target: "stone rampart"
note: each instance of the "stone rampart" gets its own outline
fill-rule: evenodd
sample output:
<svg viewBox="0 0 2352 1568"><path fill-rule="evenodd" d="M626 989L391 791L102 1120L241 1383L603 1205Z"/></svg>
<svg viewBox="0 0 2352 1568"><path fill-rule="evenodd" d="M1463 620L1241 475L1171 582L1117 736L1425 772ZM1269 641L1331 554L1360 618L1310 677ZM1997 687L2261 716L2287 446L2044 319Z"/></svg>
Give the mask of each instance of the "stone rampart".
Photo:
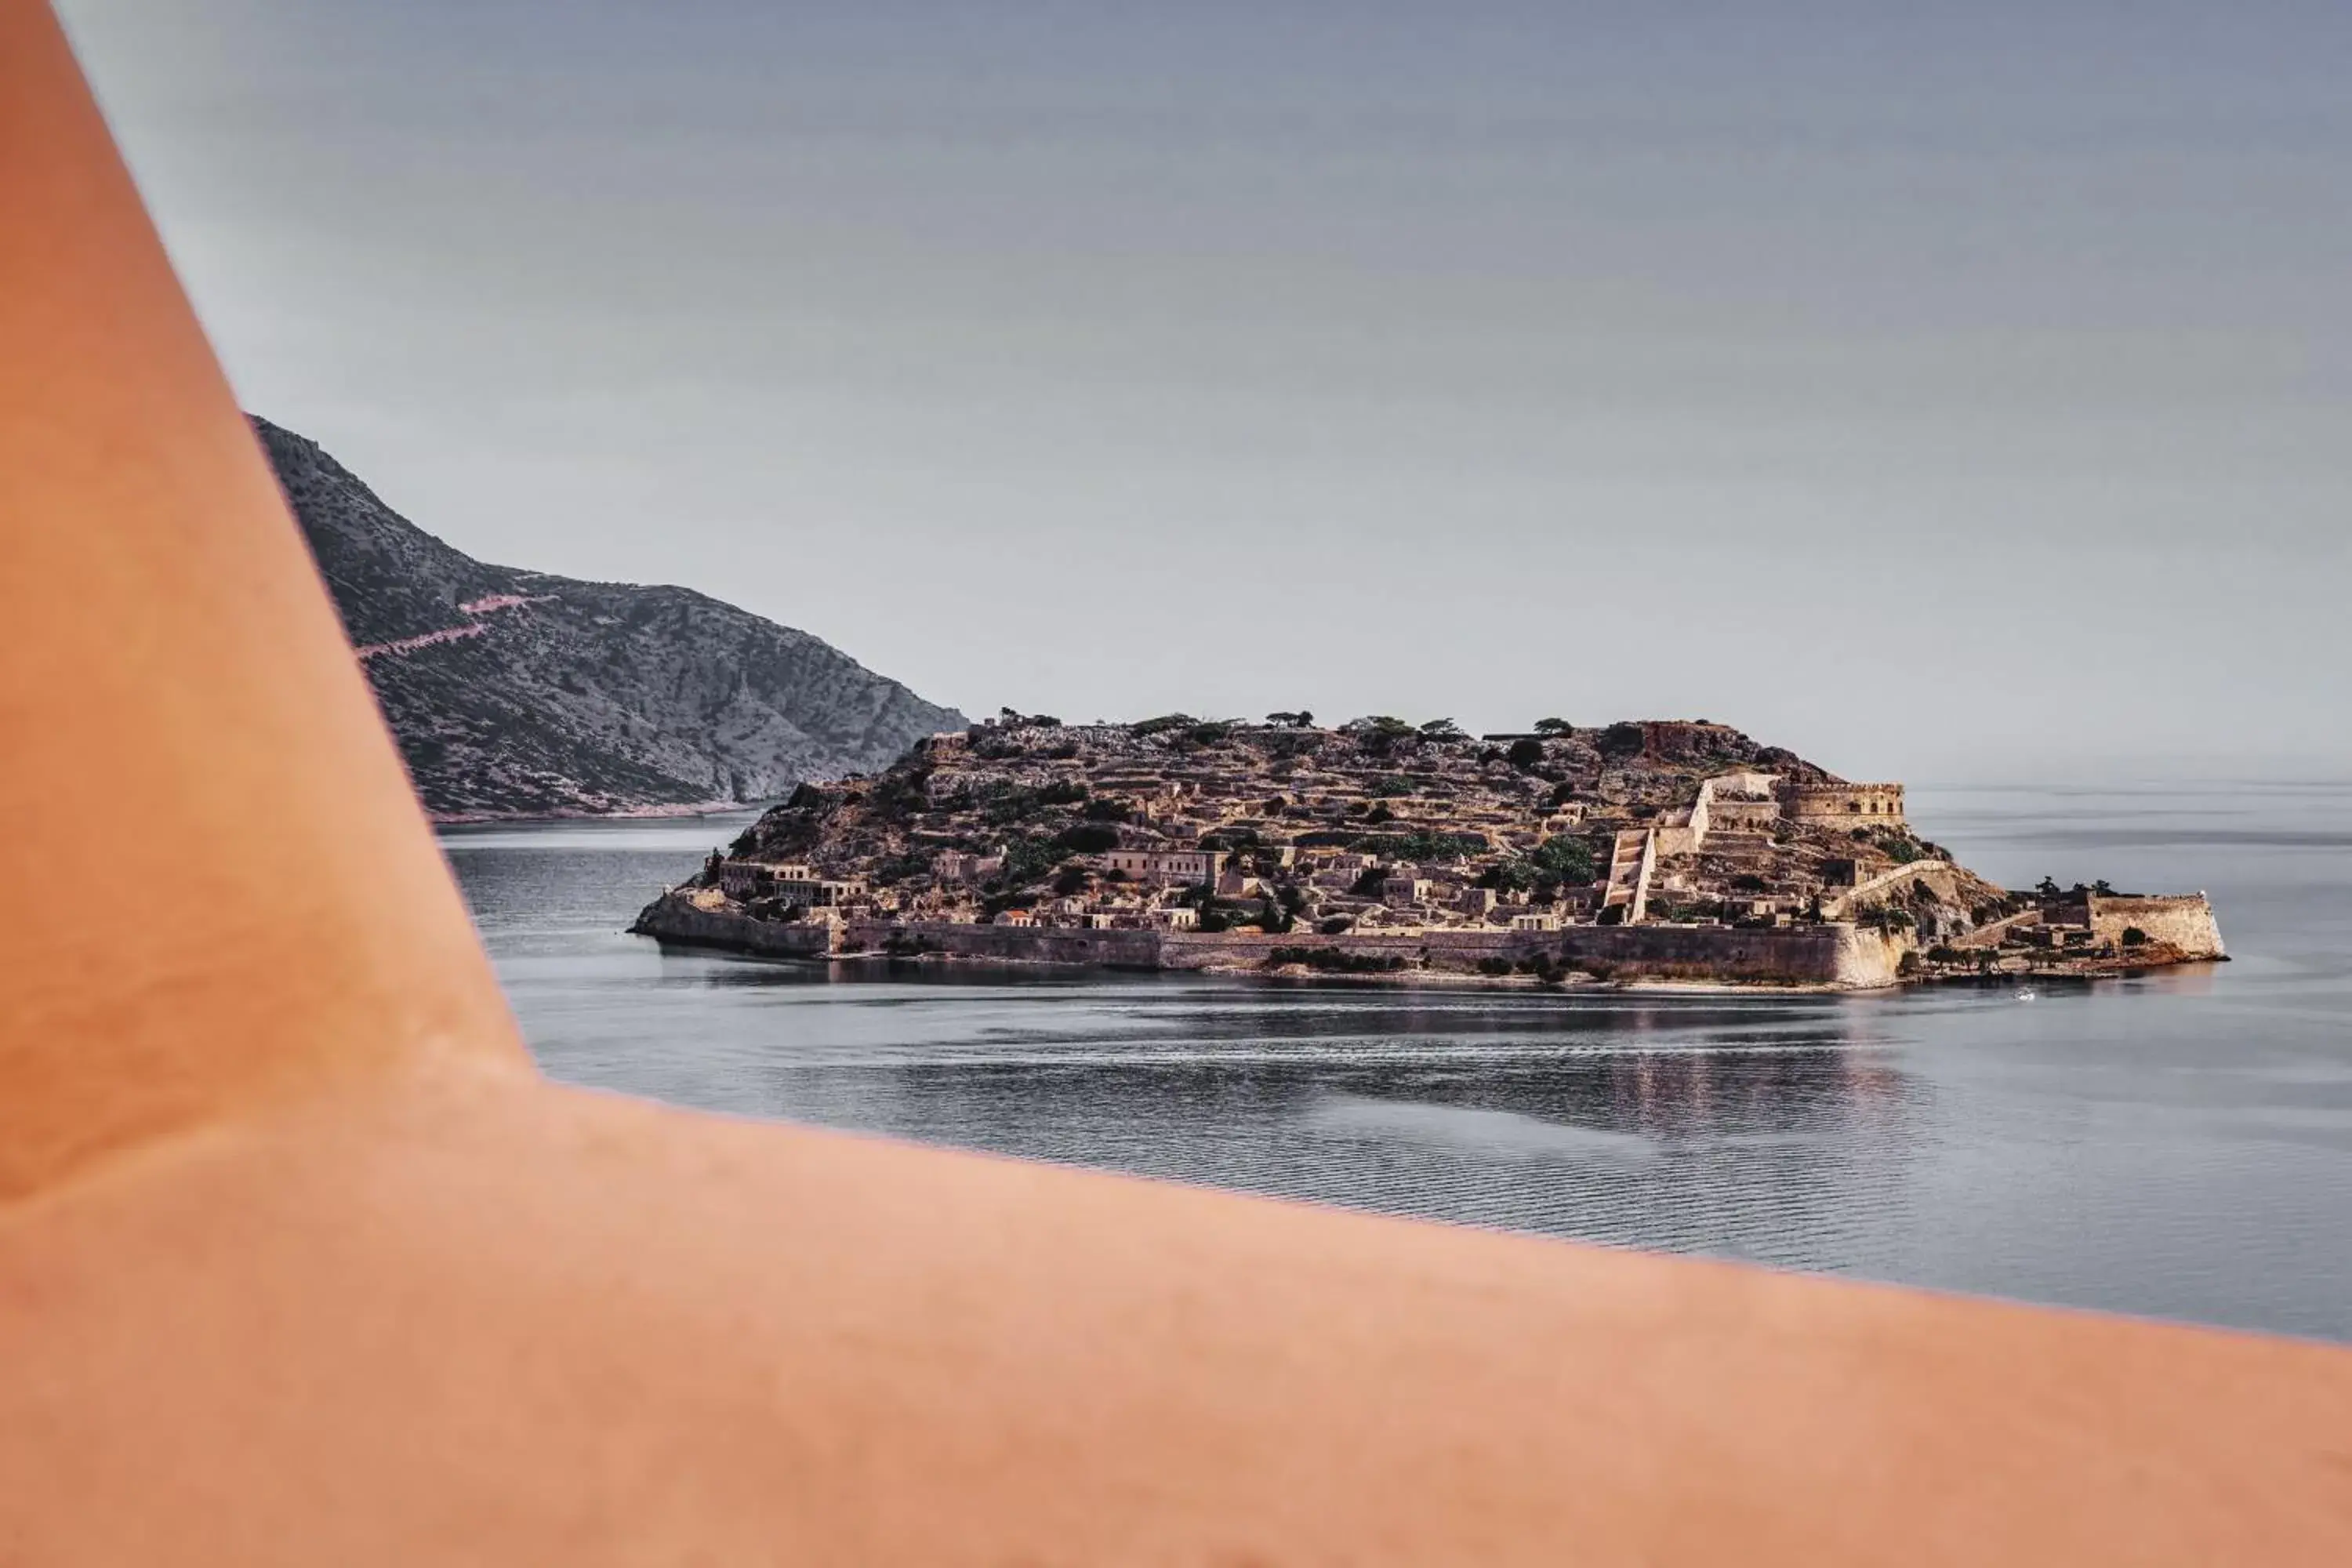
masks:
<svg viewBox="0 0 2352 1568"><path fill-rule="evenodd" d="M793 957L822 957L830 950L834 929L828 922L761 921L731 910L704 910L672 892L645 909L630 930L672 944L713 947L766 956Z"/></svg>
<svg viewBox="0 0 2352 1568"><path fill-rule="evenodd" d="M1800 821L1861 826L1904 822L1904 785L1895 783L1843 784L1783 784L1782 800L1788 816Z"/></svg>
<svg viewBox="0 0 2352 1568"><path fill-rule="evenodd" d="M1693 926L1570 926L1560 931L1449 930L1414 933L1341 935L1174 932L1160 937L1160 966L1181 970L1263 968L1278 949L1315 949L1358 958L1401 958L1409 970L1471 975L1482 961L1548 958L1569 968L1589 968L1617 979L1648 979L1780 985L1869 987L1892 984L1905 942L1843 924L1751 929Z"/></svg>
<svg viewBox="0 0 2352 1568"><path fill-rule="evenodd" d="M1710 831L1769 829L1780 822L1783 815L1780 805L1775 800L1757 801L1718 798L1710 802Z"/></svg>
<svg viewBox="0 0 2352 1568"><path fill-rule="evenodd" d="M1728 802L1717 798L1723 795L1768 795L1780 782L1777 775L1748 772L1712 776L1701 783L1692 807L1660 819L1656 831L1657 853L1662 856L1691 855L1702 851L1708 835L1716 826L1751 825L1777 820L1780 811L1776 800ZM1724 816L1727 807L1732 808L1730 817Z"/></svg>
<svg viewBox="0 0 2352 1568"><path fill-rule="evenodd" d="M2221 958L2227 954L2209 899L2203 894L2159 897L2104 895L2089 895L2088 923L2096 940L2123 946L2125 931L2137 929L2151 942L2169 946L2192 958Z"/></svg>
<svg viewBox="0 0 2352 1568"><path fill-rule="evenodd" d="M1358 958L1401 959L1408 971L1469 976L1484 959L1518 963L1542 957L1570 969L1586 968L1613 979L1865 988L1893 984L1905 941L1843 923L1751 929L1673 925L1576 926L1558 931L1450 930L1396 934L1270 935L1254 931L1219 933L1024 927L939 922L857 921L837 928L823 921L762 921L734 911L699 910L681 898L666 897L646 910L633 930L666 942L782 957L817 958L865 953L935 954L962 960L1178 970L1264 970L1277 949L1313 949Z"/></svg>

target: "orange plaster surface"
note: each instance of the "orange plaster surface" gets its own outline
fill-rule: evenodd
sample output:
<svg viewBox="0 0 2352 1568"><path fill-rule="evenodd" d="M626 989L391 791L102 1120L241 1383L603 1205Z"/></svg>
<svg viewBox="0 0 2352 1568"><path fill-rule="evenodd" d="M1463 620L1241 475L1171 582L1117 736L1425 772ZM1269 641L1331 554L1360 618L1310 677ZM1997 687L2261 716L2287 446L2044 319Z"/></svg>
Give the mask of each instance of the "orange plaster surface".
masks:
<svg viewBox="0 0 2352 1568"><path fill-rule="evenodd" d="M0 0L0 1563L2352 1563L2352 1353L2334 1347L1988 1303L1393 1221L665 1110L544 1084L531 1071L330 608L44 6Z"/></svg>

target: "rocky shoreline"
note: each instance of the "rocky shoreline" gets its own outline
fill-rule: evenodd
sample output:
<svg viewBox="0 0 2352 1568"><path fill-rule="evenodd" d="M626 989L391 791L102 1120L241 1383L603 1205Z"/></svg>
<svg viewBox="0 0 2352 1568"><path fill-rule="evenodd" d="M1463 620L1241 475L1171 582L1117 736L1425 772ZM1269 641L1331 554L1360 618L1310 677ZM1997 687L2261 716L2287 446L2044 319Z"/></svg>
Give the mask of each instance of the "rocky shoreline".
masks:
<svg viewBox="0 0 2352 1568"><path fill-rule="evenodd" d="M427 811L427 820L436 826L455 826L592 821L665 820L727 815L757 808L765 803L712 799L705 802L645 805L608 809L591 808L499 811Z"/></svg>
<svg viewBox="0 0 2352 1568"><path fill-rule="evenodd" d="M946 968L1176 972L1263 979L1524 990L1619 989L1797 994L1885 990L1906 985L2002 979L2098 978L2227 958L2221 951L2193 953L2165 943L2123 957L2056 958L2000 967L1905 962L1917 949L1867 927L1842 921L1768 932L1698 925L1582 928L1567 932L1503 932L1491 939L1418 937L1292 939L1246 934L1073 932L919 922L768 922L723 908L698 907L689 891L672 890L645 908L628 930L670 947L713 950L773 960L851 964L912 963Z"/></svg>

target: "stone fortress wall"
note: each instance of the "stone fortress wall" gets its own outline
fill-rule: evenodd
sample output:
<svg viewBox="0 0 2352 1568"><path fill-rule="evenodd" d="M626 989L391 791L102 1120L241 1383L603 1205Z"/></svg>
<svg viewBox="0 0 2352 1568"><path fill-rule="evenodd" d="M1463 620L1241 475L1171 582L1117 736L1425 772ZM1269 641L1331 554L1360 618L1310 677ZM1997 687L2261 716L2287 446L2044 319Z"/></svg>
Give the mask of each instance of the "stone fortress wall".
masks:
<svg viewBox="0 0 2352 1568"><path fill-rule="evenodd" d="M1267 936L1261 933L1170 933L1163 938L1161 967L1186 969L1259 968L1275 948L1311 947L1362 957L1402 957L1409 967L1437 973L1472 974L1482 958L1517 962L1546 954L1573 968L1589 966L1616 980L1714 982L1769 986L1874 988L1893 985L1907 941L1841 923L1753 929L1643 924L1570 927L1558 931L1444 931L1388 935Z"/></svg>
<svg viewBox="0 0 2352 1568"><path fill-rule="evenodd" d="M1803 784L1769 773L1742 771L1714 776L1703 781L1692 806L1664 814L1654 825L1656 853L1664 857L1699 853L1713 829L1768 830L1780 820L1836 826L1905 825L1905 786L1898 783Z"/></svg>
<svg viewBox="0 0 2352 1568"><path fill-rule="evenodd" d="M1904 785L1898 783L1801 784L1784 783L1779 790L1787 816L1796 821L1855 825L1900 825L1905 821Z"/></svg>
<svg viewBox="0 0 2352 1568"><path fill-rule="evenodd" d="M2138 930L2151 942L2173 947L2190 957L2217 959L2226 952L2209 899L2203 894L2171 896L2125 896L2095 894L2087 897L2085 914L2095 940L2121 945L2126 930Z"/></svg>
<svg viewBox="0 0 2352 1568"><path fill-rule="evenodd" d="M668 945L705 946L769 957L809 958L824 956L831 948L834 928L826 922L803 921L788 922L756 920L731 909L699 909L688 896L673 889L642 912L631 929L632 933L653 936Z"/></svg>
<svg viewBox="0 0 2352 1568"><path fill-rule="evenodd" d="M1754 772L1740 772L1713 776L1702 782L1692 806L1663 816L1656 826L1656 853L1664 856L1694 854L1703 847L1708 833L1716 826L1767 825L1779 816L1779 806L1770 799L1780 782L1776 775ZM1762 796L1753 801L1719 801L1718 796Z"/></svg>
<svg viewBox="0 0 2352 1568"><path fill-rule="evenodd" d="M1278 949L1307 949L1365 959L1402 959L1406 971L1457 979L1475 975L1480 960L1517 962L1540 956L1620 980L1713 982L1787 987L1874 988L1895 984L1901 955L1912 944L1901 938L1840 923L1756 929L1670 925L1582 926L1550 931L1446 930L1378 935L1047 929L936 921L764 921L728 910L704 910L673 895L647 910L637 930L671 944L709 946L775 957L820 958L859 953L934 954L955 959L1141 969L1262 971Z"/></svg>

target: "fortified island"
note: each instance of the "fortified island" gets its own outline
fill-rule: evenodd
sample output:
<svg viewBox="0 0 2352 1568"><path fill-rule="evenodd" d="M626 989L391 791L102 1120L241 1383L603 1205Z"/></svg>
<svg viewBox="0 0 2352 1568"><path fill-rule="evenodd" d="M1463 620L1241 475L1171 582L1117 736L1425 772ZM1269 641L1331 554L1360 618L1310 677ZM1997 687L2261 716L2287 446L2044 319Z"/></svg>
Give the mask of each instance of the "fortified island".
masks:
<svg viewBox="0 0 2352 1568"><path fill-rule="evenodd" d="M1916 980L2021 973L2092 974L2223 958L2225 950L2205 896L2129 896L2098 886L2010 891L1974 875L1912 830L1899 783L1853 783L1727 726L1705 721L1630 721L1587 729L1548 719L1526 732L1475 736L1443 720L1417 726L1382 716L1320 729L1307 713L1275 713L1261 724L1167 716L1140 723L1074 725L1007 710L998 719L925 739L880 775L805 785L643 911L631 930L667 942L811 959L901 958L1545 984L1651 982L1869 989Z"/></svg>

